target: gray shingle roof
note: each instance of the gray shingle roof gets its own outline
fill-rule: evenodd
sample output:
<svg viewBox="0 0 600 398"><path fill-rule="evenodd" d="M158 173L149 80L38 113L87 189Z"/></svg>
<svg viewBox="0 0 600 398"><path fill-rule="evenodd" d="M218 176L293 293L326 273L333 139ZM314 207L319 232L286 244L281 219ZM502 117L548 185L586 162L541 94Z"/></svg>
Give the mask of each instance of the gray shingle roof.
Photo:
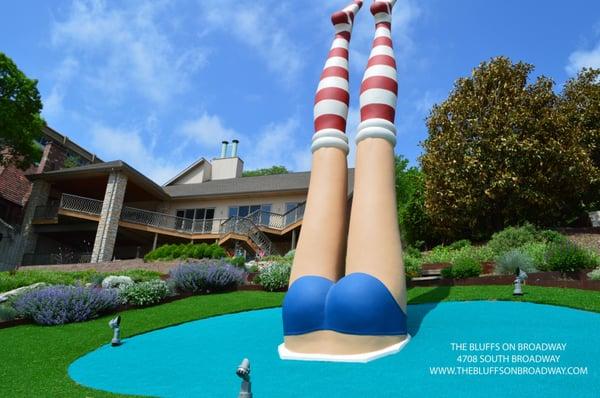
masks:
<svg viewBox="0 0 600 398"><path fill-rule="evenodd" d="M297 172L285 174L249 177L207 181L202 183L173 185L161 187L123 161L118 160L108 162L98 163L66 169L28 175L29 179L65 177L95 173L105 173L115 170L122 170L128 174L129 178L134 179L152 192L161 196L165 199L170 198L190 198L212 196L222 196L263 193L278 192L299 192L308 190L310 172ZM348 194L352 194L354 175L354 169L348 169Z"/></svg>
<svg viewBox="0 0 600 398"><path fill-rule="evenodd" d="M232 179L216 180L193 184L185 184L168 186L163 188L167 194L174 198L213 196L234 195L256 193L307 191L310 177L310 172L297 172L285 174L236 178ZM349 183L349 195L352 191L354 173L354 169L349 169L348 177Z"/></svg>

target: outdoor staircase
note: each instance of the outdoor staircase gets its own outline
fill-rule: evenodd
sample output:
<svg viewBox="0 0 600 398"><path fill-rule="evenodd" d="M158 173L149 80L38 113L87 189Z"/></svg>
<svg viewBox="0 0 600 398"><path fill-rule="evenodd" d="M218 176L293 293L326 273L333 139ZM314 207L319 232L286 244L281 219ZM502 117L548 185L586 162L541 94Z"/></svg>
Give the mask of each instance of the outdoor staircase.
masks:
<svg viewBox="0 0 600 398"><path fill-rule="evenodd" d="M169 214L124 206L121 211L119 225L124 227L196 240L205 239L216 239L220 245L230 240L242 241L246 246L257 254L266 255L276 254L276 250L271 240L262 230L281 235L300 225L303 215L304 203L284 214L271 213L259 210L244 217L236 216L224 219L195 220L174 216ZM58 215L62 215L94 221L99 221L103 202L99 200L70 194L62 194L60 202L46 206L39 206L35 209L34 224L54 224L58 222Z"/></svg>

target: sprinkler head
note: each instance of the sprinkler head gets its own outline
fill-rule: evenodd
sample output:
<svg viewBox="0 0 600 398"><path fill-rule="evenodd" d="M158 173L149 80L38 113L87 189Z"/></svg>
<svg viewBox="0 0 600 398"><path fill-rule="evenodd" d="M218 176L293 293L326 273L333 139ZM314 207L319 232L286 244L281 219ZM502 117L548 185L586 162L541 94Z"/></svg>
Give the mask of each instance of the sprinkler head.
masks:
<svg viewBox="0 0 600 398"><path fill-rule="evenodd" d="M250 364L249 359L245 358L243 360L238 367L236 373L239 377L246 381L249 381L250 376Z"/></svg>
<svg viewBox="0 0 600 398"><path fill-rule="evenodd" d="M121 318L119 314L118 316L114 318L109 321L109 325L112 329L119 328L120 326Z"/></svg>
<svg viewBox="0 0 600 398"><path fill-rule="evenodd" d="M109 321L109 327L114 330L112 331L114 332L113 337L111 341L111 346L116 347L116 346L120 346L122 343L120 337L120 326L121 318L122 317L118 316Z"/></svg>

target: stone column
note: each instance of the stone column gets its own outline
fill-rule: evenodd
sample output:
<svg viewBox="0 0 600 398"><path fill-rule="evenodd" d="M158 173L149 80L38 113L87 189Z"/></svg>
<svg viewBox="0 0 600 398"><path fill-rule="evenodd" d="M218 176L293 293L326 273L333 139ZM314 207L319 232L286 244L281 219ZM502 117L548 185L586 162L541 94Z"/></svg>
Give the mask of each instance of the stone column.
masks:
<svg viewBox="0 0 600 398"><path fill-rule="evenodd" d="M35 214L35 207L47 205L50 189L50 185L48 182L41 180L35 180L32 185L32 189L26 206L22 224L21 232L23 237L23 246L21 256L26 253L34 253L38 237L32 224Z"/></svg>
<svg viewBox="0 0 600 398"><path fill-rule="evenodd" d="M120 172L112 172L109 176L99 222L95 239L91 261L93 263L112 260L114 248L116 239L119 221L126 189L127 181L127 176Z"/></svg>

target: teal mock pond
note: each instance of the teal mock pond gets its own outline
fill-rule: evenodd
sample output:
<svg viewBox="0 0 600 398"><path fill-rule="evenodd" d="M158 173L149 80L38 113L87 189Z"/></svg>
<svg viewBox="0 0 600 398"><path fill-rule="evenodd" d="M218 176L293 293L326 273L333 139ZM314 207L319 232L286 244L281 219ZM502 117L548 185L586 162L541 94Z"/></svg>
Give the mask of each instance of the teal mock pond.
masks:
<svg viewBox="0 0 600 398"><path fill-rule="evenodd" d="M121 347L103 346L72 363L69 369L70 378L87 387L119 393L169 397L236 397L241 383L234 373L237 366L245 356L251 359L253 392L255 397L404 397L483 397L487 398L522 397L598 397L600 389L600 357L592 354L600 345L600 314L560 307L526 303L481 301L409 305L409 331L414 338L400 353L364 364L283 361L278 358L277 347L282 341L281 309L260 310L205 319L151 332L127 339ZM465 343L466 351L453 350L453 344ZM123 318L122 328L127 329L127 317ZM436 371L455 374L432 374ZM107 341L111 335L107 326Z"/></svg>

